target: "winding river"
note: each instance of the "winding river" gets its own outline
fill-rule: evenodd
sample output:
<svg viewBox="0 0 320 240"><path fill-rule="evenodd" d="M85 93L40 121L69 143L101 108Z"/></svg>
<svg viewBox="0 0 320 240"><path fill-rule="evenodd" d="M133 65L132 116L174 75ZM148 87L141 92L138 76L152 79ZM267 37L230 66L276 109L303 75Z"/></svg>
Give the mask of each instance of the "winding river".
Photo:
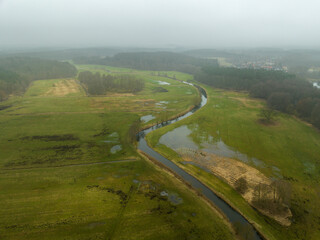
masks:
<svg viewBox="0 0 320 240"><path fill-rule="evenodd" d="M162 123L158 124L154 126L141 131L138 135L138 149L150 156L164 165L188 183L195 189L200 190L203 195L213 204L224 213L224 214L231 223L240 223L245 226L249 226L253 228L254 240L261 240L263 239L257 232L254 228L246 219L223 200L216 195L213 191L197 179L179 167L174 163L161 155L150 147L148 145L145 139L145 135L155 130L160 128L171 124L181 120L188 117L204 106L207 102L207 96L205 90L198 86L194 85L190 83L184 82L186 84L192 85L198 89L201 95L201 103L190 111L183 115L172 120Z"/></svg>

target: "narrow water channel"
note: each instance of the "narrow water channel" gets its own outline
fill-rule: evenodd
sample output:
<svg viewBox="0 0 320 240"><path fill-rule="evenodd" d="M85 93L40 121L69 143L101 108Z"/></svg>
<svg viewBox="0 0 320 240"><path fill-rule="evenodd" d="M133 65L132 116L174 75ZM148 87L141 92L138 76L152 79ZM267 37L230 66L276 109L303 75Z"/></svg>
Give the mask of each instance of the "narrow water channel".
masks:
<svg viewBox="0 0 320 240"><path fill-rule="evenodd" d="M171 161L167 159L158 153L150 147L148 145L145 139L145 135L155 130L160 128L171 124L181 120L191 115L201 108L207 103L207 99L206 92L200 87L194 85L190 83L185 83L197 87L201 95L201 101L200 105L196 107L187 113L181 116L169 121L162 123L158 124L154 126L139 132L138 149L160 162L170 169L191 185L194 188L200 190L202 194L218 208L220 209L231 223L240 223L244 226L251 226L254 230L253 232L255 240L262 240L262 238L248 221L240 214L230 206L226 202L220 198L210 189L197 179L186 172Z"/></svg>

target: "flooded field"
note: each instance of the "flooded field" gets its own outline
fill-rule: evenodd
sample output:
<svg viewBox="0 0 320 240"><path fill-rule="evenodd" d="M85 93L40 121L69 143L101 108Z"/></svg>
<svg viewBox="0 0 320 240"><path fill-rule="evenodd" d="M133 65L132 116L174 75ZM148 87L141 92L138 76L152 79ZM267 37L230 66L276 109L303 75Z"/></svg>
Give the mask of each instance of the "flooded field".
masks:
<svg viewBox="0 0 320 240"><path fill-rule="evenodd" d="M158 81L158 84L161 85L172 85L170 83L163 81Z"/></svg>
<svg viewBox="0 0 320 240"><path fill-rule="evenodd" d="M156 129L166 126L190 116L207 103L207 98L206 93L201 87L197 87L201 95L201 103L197 107L193 109L189 112L177 118L166 122L166 124L157 124L157 125L144 130L139 133L138 149L150 156L164 165L187 182L194 188L202 192L203 195L222 211L231 223L239 223L245 226L249 229L253 229L253 227L246 219L223 200L216 195L213 191L196 178L189 174L181 168L171 161L161 155L149 147L145 139L145 135L151 132ZM174 132L176 129L164 135L164 139L160 139L162 143L166 144L165 140L169 142L167 146L172 146L173 149L176 149L180 147L185 144L191 148L199 148L200 146L189 140L188 136L192 131L186 126L182 126L182 128L176 128L181 130L180 131ZM257 231L252 231L252 238L258 240L262 239ZM173 132L178 135L177 139L173 134L169 134Z"/></svg>
<svg viewBox="0 0 320 240"><path fill-rule="evenodd" d="M144 116L143 116L139 119L143 122L146 123L156 118L155 116L151 115L146 115Z"/></svg>
<svg viewBox="0 0 320 240"><path fill-rule="evenodd" d="M267 166L262 161L256 158L252 157L240 152L224 143L221 138L215 138L210 135L202 133L196 136L195 137L197 142L193 141L192 134L196 132L198 127L197 125L191 126L183 125L165 134L160 138L159 143L163 144L179 153L184 149L199 150L204 151L202 152L212 153L216 155L224 157L237 159L245 163L250 163L257 167L263 168ZM274 171L279 175L279 169ZM219 134L219 132L216 133Z"/></svg>

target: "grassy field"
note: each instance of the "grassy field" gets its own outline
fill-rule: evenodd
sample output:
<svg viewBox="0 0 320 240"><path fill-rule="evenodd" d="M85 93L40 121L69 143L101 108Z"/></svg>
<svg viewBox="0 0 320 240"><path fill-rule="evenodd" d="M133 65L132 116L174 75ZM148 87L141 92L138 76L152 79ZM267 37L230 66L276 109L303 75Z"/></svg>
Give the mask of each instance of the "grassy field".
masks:
<svg viewBox="0 0 320 240"><path fill-rule="evenodd" d="M158 130L148 135L148 142L162 153L176 162L183 168L195 175L222 195L252 221L256 223L257 227L271 239L320 239L320 211L318 207L320 200L319 176L320 170L319 162L320 150L320 133L314 128L291 116L280 114L277 119L275 125L266 126L258 123L259 110L266 104L260 100L250 99L246 93L229 92L206 87L209 98L208 104L191 117L175 124ZM252 158L253 157L260 161L252 161L248 163L259 170L270 178L281 178L289 181L292 186L291 205L293 216L293 221L291 226L287 228L281 226L253 210L238 193L218 178L193 165L184 165L177 153L163 144L159 144L159 140L164 134L184 125L188 126L191 132L188 136L189 140L200 146L203 139L211 138L215 141L221 141L228 146Z"/></svg>
<svg viewBox="0 0 320 240"><path fill-rule="evenodd" d="M170 117L190 107L197 98L197 92L192 88L171 79L158 76L151 76L149 72L129 70L146 81L145 89L136 95L107 93L107 96L87 97L82 87L72 79L60 79L37 81L32 84L24 96L14 97L0 104L8 107L0 111L0 239L222 239L233 239L231 231L222 218L206 203L183 184L170 175L164 172L139 156L128 136L129 129L134 122L146 115L152 115L156 118L142 124L142 126L158 121L164 112ZM166 81L171 85L160 85L169 92L154 93L154 88L159 86L159 81ZM81 66L86 70L107 72L104 66ZM127 69L110 68L113 74L128 72ZM185 80L191 78L188 74L171 73Z"/></svg>

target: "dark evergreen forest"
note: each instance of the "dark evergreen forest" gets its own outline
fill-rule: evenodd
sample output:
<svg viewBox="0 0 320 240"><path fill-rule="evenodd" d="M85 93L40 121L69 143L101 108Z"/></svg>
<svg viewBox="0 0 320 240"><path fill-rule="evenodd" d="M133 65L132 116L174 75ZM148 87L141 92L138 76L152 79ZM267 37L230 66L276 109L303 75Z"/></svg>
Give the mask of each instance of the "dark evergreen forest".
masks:
<svg viewBox="0 0 320 240"><path fill-rule="evenodd" d="M206 84L219 88L234 90L248 91L252 97L265 99L270 108L286 113L293 114L313 124L320 129L320 90L315 88L307 81L294 75L279 71L262 70L252 69L223 68L211 67L204 67L201 71L196 74L195 79Z"/></svg>
<svg viewBox="0 0 320 240"><path fill-rule="evenodd" d="M193 73L199 70L204 66L218 66L217 60L213 59L202 59L189 56L183 54L167 52L158 52L154 53L146 52L139 53L120 53L112 57L107 57L103 58L99 57L80 57L74 59L75 63L82 64L90 64L105 65L117 67L123 67L136 69L141 70L168 71L179 71L189 73Z"/></svg>
<svg viewBox="0 0 320 240"><path fill-rule="evenodd" d="M22 94L26 89L32 81L37 80L46 79L63 78L74 77L77 71L75 67L69 63L65 62L61 62L50 60L39 59L35 58L19 57L5 57L0 59L0 101L7 99L9 95L14 94Z"/></svg>
<svg viewBox="0 0 320 240"><path fill-rule="evenodd" d="M144 87L144 81L141 79L139 79L132 75L115 75L117 76L109 75L102 75L99 73L94 73L87 71L80 73L78 77L79 81L83 84L89 95L103 95L109 92L131 93L135 93L141 91Z"/></svg>

